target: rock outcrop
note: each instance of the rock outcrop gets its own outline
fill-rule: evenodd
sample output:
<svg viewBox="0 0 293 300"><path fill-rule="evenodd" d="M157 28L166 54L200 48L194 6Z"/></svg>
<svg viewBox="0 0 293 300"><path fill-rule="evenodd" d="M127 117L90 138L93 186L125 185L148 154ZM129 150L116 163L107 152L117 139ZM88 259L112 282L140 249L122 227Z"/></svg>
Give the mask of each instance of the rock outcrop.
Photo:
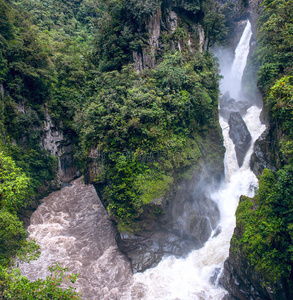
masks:
<svg viewBox="0 0 293 300"><path fill-rule="evenodd" d="M278 286L274 286L274 292L272 288L267 284L265 285L257 273L254 268L251 267L247 260L242 256L240 252L235 254L230 251L229 258L225 262L223 275L220 280L220 284L223 285L230 295L234 295L229 299L244 300L250 299L259 300L290 300L286 296L284 288L281 284ZM275 291L276 287L278 291Z"/></svg>
<svg viewBox="0 0 293 300"><path fill-rule="evenodd" d="M210 193L219 183L223 176L224 169L223 162L224 149L222 139L220 132L214 131L206 135L203 139L199 139L198 143L201 153L201 157L196 164L184 170L179 170L171 190L163 197L159 199L155 199L151 204L144 208L144 212L134 224L136 230L133 232L122 232L117 235L116 240L120 250L126 254L131 261L133 272L141 272L150 267L156 266L165 255L185 256L192 250L202 247L213 231L217 229L220 216L218 208L215 202L210 198ZM100 192L104 186L94 184L98 194L103 203L103 196ZM92 177L89 171L88 178ZM156 213L159 209L160 214Z"/></svg>
<svg viewBox="0 0 293 300"><path fill-rule="evenodd" d="M147 42L139 46L137 50L133 51L132 56L134 64L134 67L138 73L144 69L150 69L155 67L157 62L157 57L161 56L165 50L169 49L181 51L187 48L189 52L204 51L205 35L201 22L195 22L189 25L185 24L183 29L185 38L174 35L179 23L182 27L182 21L179 15L184 18L191 12L187 1L182 1L166 0L157 6L156 12L143 20L142 27L147 28L148 38ZM195 13L194 19L198 18L202 20L202 16L198 17ZM162 40L162 32L164 36Z"/></svg>
<svg viewBox="0 0 293 300"><path fill-rule="evenodd" d="M269 128L267 128L264 132L258 139L255 143L253 153L251 157L250 163L250 167L253 172L258 176L261 175L264 169L270 169L274 171L276 171L276 158L273 151L272 150L275 146L275 141L274 141Z"/></svg>
<svg viewBox="0 0 293 300"><path fill-rule="evenodd" d="M62 182L68 182L76 178L79 174L78 170L73 158L73 152L71 142L69 138L63 133L62 128L62 124L59 126L53 123L49 114L48 111L46 111L44 124L42 129L41 129L43 133L41 139L42 149L49 151L51 155L56 156L58 160L58 179Z"/></svg>
<svg viewBox="0 0 293 300"><path fill-rule="evenodd" d="M175 192L169 198L164 213L157 218L149 217L145 216L141 221L136 223L137 227L144 226L145 229L132 234L126 232L118 234L116 238L117 243L121 251L127 254L132 264L133 272L141 272L150 267L157 265L164 255L184 256L192 250L202 247L205 241L210 237L212 230L216 230L220 217L219 211L215 202L208 196L208 192L205 188L205 183L200 179L201 171L195 173L190 180L179 180Z"/></svg>
<svg viewBox="0 0 293 300"><path fill-rule="evenodd" d="M240 168L242 166L245 156L251 144L252 139L248 129L240 114L238 112L234 112L230 114L229 122L228 122L230 127L229 134L230 137L235 145L236 156Z"/></svg>
<svg viewBox="0 0 293 300"><path fill-rule="evenodd" d="M241 100L239 101L234 100L236 99L231 98L229 92L226 92L220 99L220 107L219 112L222 117L227 120L229 120L230 114L233 113L238 112L241 116L245 115L247 111L252 105L252 103L248 101Z"/></svg>
<svg viewBox="0 0 293 300"><path fill-rule="evenodd" d="M231 297L227 299L245 300L249 299L260 300L287 300L291 299L286 293L287 286L281 282L275 284L263 281L255 269L251 265L248 260L243 254L236 243L241 237L242 233L240 228L236 227L231 242L229 254L229 258L224 262L224 270L218 284L223 286L229 293ZM243 201L241 197L239 201Z"/></svg>

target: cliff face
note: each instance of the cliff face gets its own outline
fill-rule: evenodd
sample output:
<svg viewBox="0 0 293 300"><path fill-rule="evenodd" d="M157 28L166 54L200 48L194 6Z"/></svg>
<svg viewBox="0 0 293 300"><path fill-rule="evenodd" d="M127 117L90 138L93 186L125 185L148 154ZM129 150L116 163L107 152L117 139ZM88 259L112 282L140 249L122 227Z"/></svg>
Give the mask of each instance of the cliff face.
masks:
<svg viewBox="0 0 293 300"><path fill-rule="evenodd" d="M122 252L126 253L131 262L134 272L140 272L159 263L164 255L168 255L183 256L192 250L200 248L210 236L211 232L217 228L218 222L220 217L218 207L210 197L209 192L215 188L223 174L223 158L224 150L220 133L214 133L210 132L210 136L205 136L205 140L200 143L202 158L197 165L193 165L185 174L178 172L173 185L169 193L162 198L156 200L146 208L143 214L135 224L138 229L135 233L123 232L119 233L116 238L117 243ZM157 215L153 212L158 208L163 212Z"/></svg>
<svg viewBox="0 0 293 300"><path fill-rule="evenodd" d="M62 124L62 120L58 126L53 123L49 114L46 110L44 125L42 127L41 144L43 149L48 151L51 155L56 157L58 161L57 166L57 179L62 183L67 183L80 175L73 157L72 143L70 139L63 131Z"/></svg>
<svg viewBox="0 0 293 300"><path fill-rule="evenodd" d="M169 49L182 51L184 49L188 49L188 51L193 52L204 49L205 35L202 25L203 16L200 12L194 14L195 21L188 20L188 22L184 22L189 18L187 14L192 12L184 7L188 5L188 1L179 1L162 1L162 4L158 8L156 13L146 18L143 25L147 30L148 38L147 43L136 51L133 51L134 68L139 72L147 68L154 68L157 62L157 58ZM178 29L179 22L183 30L181 33L175 31Z"/></svg>
<svg viewBox="0 0 293 300"><path fill-rule="evenodd" d="M281 91L283 87L278 85L278 80L290 73L290 69L286 67L289 62L286 58L279 63L280 69L270 78L266 77L265 72L268 63L275 61L273 57L281 57L289 52L285 48L280 50L279 45L284 44L281 40L274 44L271 37L265 36L269 31L262 23L272 21L273 15L277 16L284 11L278 11L279 6L270 8L264 7L264 13L260 22L259 35L258 56L252 56L247 68L249 71L258 72L258 82L265 100L262 116L262 121L266 123L267 129L255 143L250 163L251 169L260 179L259 191L253 199L242 197L236 214L236 220L237 224L231 242L229 257L225 262L223 275L220 282L228 291L232 299L292 299L293 292L292 285L292 273L289 247L292 245L292 238L286 236L289 232L287 227L292 225L292 220L286 217L291 213L292 198L287 191L291 184L283 182L283 174L291 178L290 171L292 167L291 156L282 149L284 141L290 143L292 136L283 123L285 119L278 116L281 109L281 104L285 104L287 95ZM277 243L270 243L267 235L268 229L278 218L283 224L276 227L271 235L276 237ZM262 12L257 1L249 2L250 7L254 11L253 20L255 25L259 14L254 12ZM283 9L290 11L291 5L287 2L283 2ZM249 80L246 76L244 82L249 85ZM279 92L278 96L273 92L274 88ZM278 208L282 206L282 213L280 214ZM279 26L281 32L286 27ZM258 228L254 231L250 231L252 227ZM260 69L251 65L260 65ZM287 18L287 26L291 21ZM265 54L266 48L271 50ZM281 84L285 86L285 78ZM247 238L251 232L255 234ZM258 240L255 244L253 239ZM291 14L286 14L285 18ZM270 254L274 251L274 255ZM282 255L282 259L278 259ZM256 26L254 32L256 33Z"/></svg>
<svg viewBox="0 0 293 300"><path fill-rule="evenodd" d="M189 155L193 156L196 152L197 158L189 165L176 167L172 175L173 181L166 192L161 197L153 199L150 203L143 206L143 211L132 225L132 230L122 229L116 238L118 246L130 259L134 272L141 272L148 268L156 265L164 255L172 255L182 256L194 249L200 248L209 237L212 231L216 229L219 221L219 210L208 193L220 183L224 170L223 163L224 151L222 135L218 123L217 104L213 108L212 124L206 125L203 130L199 130L199 125L193 123L190 129L196 132L195 147ZM204 50L205 34L203 30L203 16L201 10L194 14L185 9L186 1L164 1L156 13L146 19L144 24L148 34L147 45L133 52L134 67L139 74L145 69L155 68L164 54L169 50L182 52L184 59L188 60L188 56ZM100 154L92 149L89 161L89 166L86 179L94 183L98 194L106 207L109 203L102 192L110 183L102 182L98 183L94 180L103 167L95 162ZM113 222L117 223L117 218L112 216Z"/></svg>
<svg viewBox="0 0 293 300"><path fill-rule="evenodd" d="M222 284L232 297L232 299L243 300L249 299L262 300L268 299L275 300L286 300L291 299L286 296L285 287L281 282L277 285L272 283L264 282L261 277L251 265L246 257L243 256L241 252L238 248L235 241L241 237L239 228L236 227L234 231L233 237L231 241L229 257L225 262L224 267L224 271L219 283Z"/></svg>

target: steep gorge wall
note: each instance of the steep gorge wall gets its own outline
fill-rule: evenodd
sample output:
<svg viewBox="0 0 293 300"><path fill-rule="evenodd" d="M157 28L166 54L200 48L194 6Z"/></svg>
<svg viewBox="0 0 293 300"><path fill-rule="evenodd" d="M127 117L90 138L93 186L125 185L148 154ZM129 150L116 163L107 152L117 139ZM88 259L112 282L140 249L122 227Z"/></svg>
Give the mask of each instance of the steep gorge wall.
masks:
<svg viewBox="0 0 293 300"><path fill-rule="evenodd" d="M172 0L170 1L162 1L162 4L158 8L156 13L150 16L144 21L144 25L147 29L149 38L146 45L137 51L133 51L134 68L139 72L147 68L155 68L157 61L157 57L161 55L169 49L180 51L187 48L189 52L202 51L204 48L205 36L202 25L202 20L203 16L198 13L194 16L195 20L191 21L185 23L187 10L184 9L185 2L188 3L188 1L179 1ZM175 32L179 24L186 36L183 40L177 37ZM168 41L166 43L166 36Z"/></svg>
<svg viewBox="0 0 293 300"><path fill-rule="evenodd" d="M292 285L288 284L288 278L291 274L287 271L287 276L281 276L277 282L269 279L264 280L264 275L257 272L255 267L244 252L248 252L244 248L242 240L244 232L243 224L237 223L231 243L229 257L225 262L223 275L220 282L228 291L230 295L227 299L257 299L292 299ZM286 135L282 129L282 125L274 117L269 103L265 103L262 114L262 121L266 123L267 129L254 144L254 151L251 158L250 164L251 168L255 175L259 176L263 173L264 169L269 169L273 171L278 171L285 164L290 164L283 156L282 158L280 143L282 140L286 139ZM256 22L262 11L260 5L262 1L250 1L249 5L253 12L252 17L254 28L254 34L256 38ZM241 198L239 203L245 205L247 199ZM264 219L264 222L269 222L272 220L265 220L266 216L258 216ZM268 97L268 91L263 91L263 96ZM254 201L254 205L251 209L255 211L257 207ZM250 71L253 69L250 64L247 69ZM240 217L240 210L237 214L239 219ZM246 77L245 84L249 82ZM276 259L275 266L279 264ZM276 247L276 252L281 250ZM255 68L255 75L258 70ZM244 216L242 214L242 223ZM254 57L254 65L256 61ZM267 253L262 254L267 256ZM255 201L255 199L250 200Z"/></svg>
<svg viewBox="0 0 293 300"><path fill-rule="evenodd" d="M219 219L219 211L216 205L209 196L209 192L218 185L223 176L224 168L223 164L224 152L223 141L215 106L214 125L199 133L196 142L200 152L198 160L190 166L177 169L173 183L167 193L158 199L154 199L151 203L143 207L143 213L135 222L133 232L124 229L117 235L116 240L120 249L130 258L134 272L141 272L148 268L157 265L164 255L171 255L184 256L193 249L199 249L209 237L212 231L216 229ZM148 45L133 53L134 66L138 73L146 69L156 67L157 61L167 50L180 51L186 55L204 50L205 35L203 30L201 13L196 14L193 20L187 18L188 12L184 10L184 0L179 5L177 1L163 1L163 5L151 16L144 22L149 35ZM99 167L96 163L99 159L96 152L91 150L87 180L92 181L99 171ZM107 206L102 192L104 185L93 182L102 202ZM112 216L113 222L118 221ZM162 211L158 215L157 211Z"/></svg>
<svg viewBox="0 0 293 300"><path fill-rule="evenodd" d="M201 248L205 242L210 236L211 232L216 229L220 218L218 207L210 198L209 191L215 189L223 173L223 157L224 151L220 134L210 133L210 137L205 136L205 141L201 144L202 158L185 173L184 177L182 173L178 172L171 190L163 199L155 199L151 205L146 209L144 213L135 225L138 229L135 233L123 232L119 233L116 238L119 247L130 259L134 272L140 272L159 263L164 255L184 256L193 249ZM158 207L163 213L156 215L152 212Z"/></svg>

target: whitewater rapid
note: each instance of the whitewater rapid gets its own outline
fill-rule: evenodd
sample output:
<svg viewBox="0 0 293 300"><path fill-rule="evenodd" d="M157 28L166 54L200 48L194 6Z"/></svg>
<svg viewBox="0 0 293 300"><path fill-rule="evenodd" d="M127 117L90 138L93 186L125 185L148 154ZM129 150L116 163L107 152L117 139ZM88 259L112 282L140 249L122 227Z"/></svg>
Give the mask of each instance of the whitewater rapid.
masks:
<svg viewBox="0 0 293 300"><path fill-rule="evenodd" d="M223 298L227 292L217 284L217 276L223 268L224 261L228 258L230 242L235 226L235 212L241 195L253 196L258 183L257 178L250 169L250 157L253 151L253 144L265 129L265 125L261 123L260 118L261 109L253 105L247 111L243 118L252 137L252 143L246 155L243 165L239 168L233 143L229 136L229 124L220 116L220 124L222 128L226 150L224 163L225 167L225 179L218 190L211 189L210 193L211 197L217 204L219 208L221 217L219 227L222 232L213 238L213 233L202 249L191 252L187 258L181 258L177 259L173 256L165 258L157 267L148 270L143 273L134 275L134 280L131 290L130 299L159 300L218 300ZM224 78L221 84L221 91L223 94L229 91L236 101L240 100L241 81L249 51L250 40L252 35L250 22L248 21L240 41L236 49L234 59L232 65L228 66L221 66ZM215 282L210 281L213 277Z"/></svg>
<svg viewBox="0 0 293 300"><path fill-rule="evenodd" d="M27 275L29 279L34 280L38 278L44 278L48 275L47 268L57 262L62 266L70 268L70 271L79 275L75 285L78 291L82 293L82 299L95 300L109 300L120 299L119 295L128 289L128 285L132 279L132 273L130 264L126 257L120 252L115 241L116 230L107 216L107 212L99 200L93 185L84 185L81 178L71 182L72 185L52 193L47 197L42 200L42 203L32 215L28 229L29 237L35 239L40 246L41 252L41 257L37 260L20 264L20 269L23 275Z"/></svg>

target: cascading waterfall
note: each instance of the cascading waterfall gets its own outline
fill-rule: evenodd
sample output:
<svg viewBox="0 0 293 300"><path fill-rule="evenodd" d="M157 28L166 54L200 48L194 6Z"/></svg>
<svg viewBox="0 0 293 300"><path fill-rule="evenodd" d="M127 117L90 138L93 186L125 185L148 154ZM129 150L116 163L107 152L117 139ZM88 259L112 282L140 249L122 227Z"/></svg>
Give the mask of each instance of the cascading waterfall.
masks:
<svg viewBox="0 0 293 300"><path fill-rule="evenodd" d="M238 166L233 143L229 137L228 121L220 116L220 122L223 132L226 150L225 159L225 180L218 191L211 191L211 197L218 205L221 215L219 227L222 231L213 238L213 233L202 249L191 252L187 258L176 259L172 256L166 258L156 267L132 276L129 263L119 251L115 243L114 238L116 232L107 217L105 211L91 186L85 186L78 180L74 182L72 187L67 187L50 195L32 216L28 230L30 234L41 246L42 255L40 259L29 264L21 264L22 273L32 279L43 277L46 273L47 266L57 261L62 265L69 266L72 272L81 273L76 284L78 290L82 292L84 299L95 300L117 299L126 300L134 299L157 300L220 299L226 294L225 290L217 285L217 278L229 253L229 244L235 225L235 212L240 195L252 196L258 181L248 166L254 142L264 130L265 126L261 124L259 117L261 110L255 106L251 106L243 117L252 137L252 142L241 168ZM237 50L233 64L227 74L223 73L224 79L221 85L222 93L228 91L236 97L241 85L241 79L248 53L251 34L251 27L248 21Z"/></svg>
<svg viewBox="0 0 293 300"><path fill-rule="evenodd" d="M261 109L255 106L251 106L243 117L252 137L252 142L241 168L238 165L235 152L234 145L229 136L229 127L228 123L224 118L220 117L220 122L223 132L226 150L225 159L225 182L223 182L219 190L211 192L211 197L217 204L220 210L221 220L219 225L222 230L220 234L214 237L212 233L210 238L201 249L193 251L187 258L176 259L175 257L167 257L156 267L139 274L134 274L134 282L131 288L130 294L124 299L138 299L151 300L155 299L170 300L182 299L186 300L203 299L201 300L213 299L217 300L222 298L226 294L225 290L218 286L216 281L217 275L223 267L223 264L229 253L229 245L235 226L235 211L237 207L239 198L242 195L253 196L255 187L257 186L257 179L250 169L249 163L255 141L265 129L265 125L261 124L260 117ZM223 94L228 91L232 93L235 98L237 96L241 86L241 80L249 51L249 47L250 39L252 34L249 20L236 50L235 58L228 74L224 74L224 81L221 86Z"/></svg>
<svg viewBox="0 0 293 300"><path fill-rule="evenodd" d="M232 65L231 72L231 79L235 78L234 87L236 84L236 88L232 89L230 87L230 94L232 95L233 90L237 91L236 92L236 93L240 91L241 87L241 81L246 64L249 51L250 47L249 46L249 42L252 36L251 25L249 21L247 21L247 24L235 52L235 58ZM233 96L237 97L238 95L237 94L233 95Z"/></svg>
<svg viewBox="0 0 293 300"><path fill-rule="evenodd" d="M231 67L226 71L228 71L225 75L225 77L221 84L221 91L224 92L229 91L230 95L237 100L237 98L241 89L241 81L243 73L245 68L250 47L249 42L252 36L251 23L247 20L247 24L242 35L237 47L235 51L235 58L233 62Z"/></svg>

